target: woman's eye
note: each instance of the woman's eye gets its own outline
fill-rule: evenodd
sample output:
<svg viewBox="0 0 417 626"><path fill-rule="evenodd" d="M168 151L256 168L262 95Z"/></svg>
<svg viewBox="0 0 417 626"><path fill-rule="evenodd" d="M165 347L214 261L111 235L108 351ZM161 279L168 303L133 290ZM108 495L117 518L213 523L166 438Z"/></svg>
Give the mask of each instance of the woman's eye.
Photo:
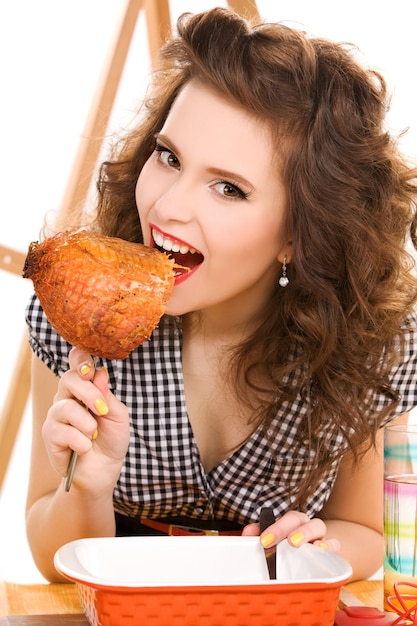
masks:
<svg viewBox="0 0 417 626"><path fill-rule="evenodd" d="M220 181L214 184L213 186L216 190L216 191L222 195L226 198L231 199L236 199L240 198L245 199L247 198L249 194L244 192L237 186L231 183Z"/></svg>
<svg viewBox="0 0 417 626"><path fill-rule="evenodd" d="M180 165L179 161L175 154L167 148L156 143L155 150L158 154L158 158L162 163L168 167L178 169Z"/></svg>

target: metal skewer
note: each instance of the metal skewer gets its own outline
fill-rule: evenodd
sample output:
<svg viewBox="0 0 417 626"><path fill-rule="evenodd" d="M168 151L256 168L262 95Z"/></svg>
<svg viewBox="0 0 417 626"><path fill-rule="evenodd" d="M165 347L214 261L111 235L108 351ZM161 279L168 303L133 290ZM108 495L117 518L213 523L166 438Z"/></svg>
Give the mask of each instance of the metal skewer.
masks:
<svg viewBox="0 0 417 626"><path fill-rule="evenodd" d="M67 493L70 489L75 471L78 455L74 450L71 450L71 453L69 461L65 478L64 488ZM94 366L96 369L98 362L98 357L93 357ZM93 435L93 439L95 438Z"/></svg>
<svg viewBox="0 0 417 626"><path fill-rule="evenodd" d="M68 464L67 471L65 478L64 488L67 493L70 489L72 482L76 466L78 455L73 449L71 452L70 459Z"/></svg>

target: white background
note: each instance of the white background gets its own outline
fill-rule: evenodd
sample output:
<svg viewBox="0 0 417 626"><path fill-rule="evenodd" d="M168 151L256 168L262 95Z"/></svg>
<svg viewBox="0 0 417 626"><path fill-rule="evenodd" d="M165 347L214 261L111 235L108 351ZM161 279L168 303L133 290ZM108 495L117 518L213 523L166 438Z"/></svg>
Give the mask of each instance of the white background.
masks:
<svg viewBox="0 0 417 626"><path fill-rule="evenodd" d="M0 243L25 253L31 241L36 240L46 213L59 209L91 100L108 47L125 5L124 0L0 0L0 57L1 97L0 101L1 179ZM392 130L411 129L401 143L405 151L415 159L417 152L416 66L414 0L381 3L380 0L352 0L345 2L330 0L257 0L261 15L270 20L284 20L338 41L348 41L357 45L366 61L384 74L393 93L392 105L388 120ZM24 533L24 503L27 479L30 436L30 407L28 405L4 487L0 496L0 579L21 582L35 582L43 580L31 560ZM0 270L1 316L0 337L0 409L6 395L24 326L24 307L31 289L30 282ZM149 67L143 14L139 20L108 135L128 123L143 92ZM171 0L172 20L184 11L197 11L227 3L198 0Z"/></svg>

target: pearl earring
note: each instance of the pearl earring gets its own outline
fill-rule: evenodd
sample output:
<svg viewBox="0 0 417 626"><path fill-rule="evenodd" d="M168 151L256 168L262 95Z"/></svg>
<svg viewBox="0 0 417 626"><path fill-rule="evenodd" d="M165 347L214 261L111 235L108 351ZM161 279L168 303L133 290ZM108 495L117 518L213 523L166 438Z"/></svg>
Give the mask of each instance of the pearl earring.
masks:
<svg viewBox="0 0 417 626"><path fill-rule="evenodd" d="M280 277L278 282L279 286L284 287L285 287L290 283L289 279L286 274L286 268L287 270L286 261L287 257L285 256L283 261L282 268L282 272L281 277Z"/></svg>

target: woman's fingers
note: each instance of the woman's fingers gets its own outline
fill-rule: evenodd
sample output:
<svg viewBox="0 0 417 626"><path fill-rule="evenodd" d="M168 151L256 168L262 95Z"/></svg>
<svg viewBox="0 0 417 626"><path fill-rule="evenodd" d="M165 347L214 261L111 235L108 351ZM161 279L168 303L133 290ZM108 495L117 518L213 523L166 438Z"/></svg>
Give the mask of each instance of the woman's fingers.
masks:
<svg viewBox="0 0 417 626"><path fill-rule="evenodd" d="M260 536L262 544L264 548L270 548L286 538L291 545L297 547L305 543L313 543L336 552L341 548L338 540L325 538L327 530L324 522L318 518L310 518L303 513L296 511L289 511L267 528ZM249 524L244 529L242 534L248 536L255 536L260 534L259 524Z"/></svg>
<svg viewBox="0 0 417 626"><path fill-rule="evenodd" d="M88 442L92 440L97 429L97 419L80 403L74 399L65 399L53 404L44 423L42 431L51 447L58 449L67 448L69 447L80 453L90 448Z"/></svg>
<svg viewBox="0 0 417 626"><path fill-rule="evenodd" d="M70 369L82 369L82 366L85 365L84 374L88 374L87 368L91 368L90 369L94 368L94 361L91 355L87 352L81 350L77 348L72 348L69 353L69 363Z"/></svg>
<svg viewBox="0 0 417 626"><path fill-rule="evenodd" d="M341 548L340 542L338 539L332 538L326 538L326 537L319 540L314 541L313 543L318 546L324 549L330 550L332 552L339 553Z"/></svg>
<svg viewBox="0 0 417 626"><path fill-rule="evenodd" d="M242 536L259 536L260 534L260 529L259 524L255 523L252 523L245 526L242 532Z"/></svg>
<svg viewBox="0 0 417 626"><path fill-rule="evenodd" d="M74 399L64 399L53 404L48 413L42 428L42 434L51 464L60 475L66 476L71 449L79 455L83 455L90 451L93 444L94 435L97 430L97 421L85 407Z"/></svg>
<svg viewBox="0 0 417 626"><path fill-rule="evenodd" d="M107 370L103 369L97 370L94 361L89 354L73 348L70 353L70 369L61 377L55 399L56 402L62 401L66 399L74 399L85 406L86 409L96 416L106 416L109 411L108 400L109 394Z"/></svg>
<svg viewBox="0 0 417 626"><path fill-rule="evenodd" d="M308 543L324 537L327 531L325 523L319 518L308 519L303 513L302 516L299 520L293 519L291 521L294 526L287 532L288 540L290 544L296 547L304 543Z"/></svg>

